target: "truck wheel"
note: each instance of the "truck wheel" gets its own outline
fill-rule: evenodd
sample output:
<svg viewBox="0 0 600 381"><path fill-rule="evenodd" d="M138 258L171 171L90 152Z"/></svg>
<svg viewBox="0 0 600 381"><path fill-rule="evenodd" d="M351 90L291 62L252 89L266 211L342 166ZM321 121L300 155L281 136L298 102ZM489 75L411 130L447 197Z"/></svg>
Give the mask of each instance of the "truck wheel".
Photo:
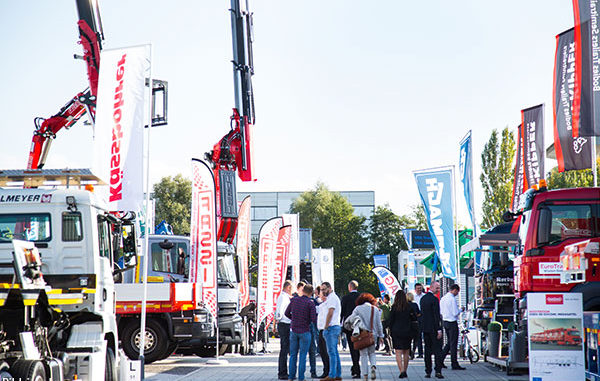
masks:
<svg viewBox="0 0 600 381"><path fill-rule="evenodd" d="M212 346L207 346L200 348L198 348L194 349L194 354L200 357L215 357L216 353L216 349L214 345ZM219 355L221 356L225 354L229 346L229 345L225 344L221 344L219 347Z"/></svg>
<svg viewBox="0 0 600 381"><path fill-rule="evenodd" d="M33 381L46 381L46 373L45 369L43 365L40 361L34 360L17 360L11 365L10 371L14 379L19 379Z"/></svg>
<svg viewBox="0 0 600 381"><path fill-rule="evenodd" d="M146 327L146 333L144 353L144 362L148 364L158 360L163 356L167 349L168 345L168 337L166 332L162 326L158 324L154 319L148 319ZM122 343L123 349L128 357L133 360L137 360L139 356L139 344L141 337L140 330L140 326L136 324L127 324L123 330Z"/></svg>
<svg viewBox="0 0 600 381"><path fill-rule="evenodd" d="M115 355L112 348L111 347L107 345L106 355L105 370L105 381L117 381L117 370L115 364Z"/></svg>

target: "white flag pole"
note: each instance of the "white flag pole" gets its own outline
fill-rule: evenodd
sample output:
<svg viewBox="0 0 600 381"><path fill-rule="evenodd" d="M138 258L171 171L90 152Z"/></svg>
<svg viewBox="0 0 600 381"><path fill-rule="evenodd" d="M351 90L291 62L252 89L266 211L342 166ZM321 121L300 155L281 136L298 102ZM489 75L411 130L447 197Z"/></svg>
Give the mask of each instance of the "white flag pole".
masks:
<svg viewBox="0 0 600 381"><path fill-rule="evenodd" d="M150 224L149 217L150 215L149 210L150 202L149 198L150 192L150 165L149 161L150 155L150 131L152 123L152 68L151 64L152 60L152 44L146 44L149 51L148 71L149 85L148 114L147 142L146 151L146 184L145 207L144 251L143 272L142 278L143 292L142 304L141 308L139 357L141 364L141 380L144 380L144 359L146 319L147 289L147 283L149 256L148 252L149 246L149 228Z"/></svg>
<svg viewBox="0 0 600 381"><path fill-rule="evenodd" d="M592 136L591 139L592 144L591 149L592 161L593 181L593 186L596 187L598 186L597 173L597 162L596 141L596 136Z"/></svg>

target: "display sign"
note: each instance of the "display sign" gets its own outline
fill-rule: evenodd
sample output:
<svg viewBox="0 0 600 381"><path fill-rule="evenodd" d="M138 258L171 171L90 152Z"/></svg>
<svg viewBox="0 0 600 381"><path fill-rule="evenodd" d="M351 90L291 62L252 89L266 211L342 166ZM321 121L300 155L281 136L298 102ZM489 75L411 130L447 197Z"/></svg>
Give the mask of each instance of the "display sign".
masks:
<svg viewBox="0 0 600 381"><path fill-rule="evenodd" d="M581 293L527 293L528 315L529 367L529 381L548 381L585 380L585 375L583 341L583 305Z"/></svg>
<svg viewBox="0 0 600 381"><path fill-rule="evenodd" d="M411 230L409 234L410 234L410 243L409 248L414 250L417 249L434 249L435 247L429 231L425 230Z"/></svg>
<svg viewBox="0 0 600 381"><path fill-rule="evenodd" d="M377 277L380 283L384 285L385 290L381 291L381 296L386 295L384 294L389 294L392 299L395 296L396 292L401 289L401 287L397 279L390 270L384 267L374 267L372 270Z"/></svg>

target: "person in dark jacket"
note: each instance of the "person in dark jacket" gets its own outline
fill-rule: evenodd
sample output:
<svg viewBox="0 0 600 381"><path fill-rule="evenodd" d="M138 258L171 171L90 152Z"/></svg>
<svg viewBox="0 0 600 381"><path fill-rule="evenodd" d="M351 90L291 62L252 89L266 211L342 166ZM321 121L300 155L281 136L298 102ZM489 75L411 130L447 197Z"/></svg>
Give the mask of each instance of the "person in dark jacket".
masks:
<svg viewBox="0 0 600 381"><path fill-rule="evenodd" d="M422 324L423 336L425 347L425 377L430 379L432 370L432 363L431 356L433 355L435 359L435 378L444 378L441 371L442 369L441 343L442 335L442 320L440 314L440 307L439 300L434 294L439 293L440 289L440 285L438 281L433 281L428 292L421 298L420 303L422 318Z"/></svg>
<svg viewBox="0 0 600 381"><path fill-rule="evenodd" d="M348 285L348 291L350 292L341 299L341 309L342 327L344 322L352 313L356 306L356 300L359 295L358 290L358 281L352 280ZM354 349L351 339L352 332L347 330L343 330L346 335L351 355L353 366L352 364L351 370L352 378L357 379L361 378L360 365L359 363L360 355L359 351Z"/></svg>
<svg viewBox="0 0 600 381"><path fill-rule="evenodd" d="M403 290L401 289L396 293L390 316L389 323L396 360L400 373L399 378L406 378L409 359L409 354L413 335L411 322L417 321L417 316L409 303Z"/></svg>
<svg viewBox="0 0 600 381"><path fill-rule="evenodd" d="M422 314L421 313L420 308L418 304L414 302L414 297L413 293L409 292L406 295L410 306L417 317L418 323L418 329L419 327L418 333L415 333L416 337L413 337L413 342L412 349L410 353L410 358L413 359L417 343L420 339L422 334L421 321Z"/></svg>

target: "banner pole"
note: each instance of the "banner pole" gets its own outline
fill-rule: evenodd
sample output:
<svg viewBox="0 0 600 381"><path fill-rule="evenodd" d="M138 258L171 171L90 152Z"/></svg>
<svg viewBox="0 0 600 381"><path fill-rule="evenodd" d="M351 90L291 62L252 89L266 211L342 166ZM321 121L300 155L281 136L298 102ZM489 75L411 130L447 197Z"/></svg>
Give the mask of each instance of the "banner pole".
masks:
<svg viewBox="0 0 600 381"><path fill-rule="evenodd" d="M591 138L592 142L591 150L592 160L593 182L593 186L596 187L598 186L597 171L597 160L596 155L597 157L596 148L596 136L592 136Z"/></svg>
<svg viewBox="0 0 600 381"><path fill-rule="evenodd" d="M142 381L145 379L144 353L145 349L146 321L147 287L147 282L149 258L148 250L149 250L149 222L150 172L150 165L149 161L150 155L150 131L152 124L152 68L151 64L152 60L152 44L147 44L150 59L148 63L149 65L149 91L147 145L146 150L146 181L145 210L144 247L143 276L142 277L143 293L141 309L140 330L140 341L139 355L141 374L140 376Z"/></svg>

